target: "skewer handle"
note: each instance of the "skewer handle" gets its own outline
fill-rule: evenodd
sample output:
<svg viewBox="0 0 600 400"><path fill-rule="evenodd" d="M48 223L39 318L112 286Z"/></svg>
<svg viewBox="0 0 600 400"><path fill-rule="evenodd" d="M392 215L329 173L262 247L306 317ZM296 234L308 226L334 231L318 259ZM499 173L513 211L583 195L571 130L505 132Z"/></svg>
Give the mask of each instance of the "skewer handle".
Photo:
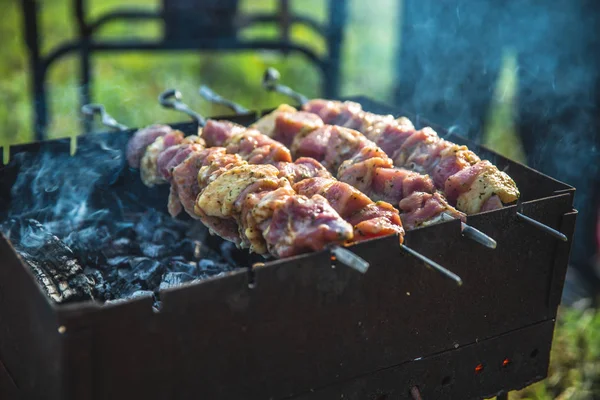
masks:
<svg viewBox="0 0 600 400"><path fill-rule="evenodd" d="M222 105L232 110L237 114L246 114L250 112L249 110L242 106L230 100L224 98L205 85L201 85L199 89L199 93L203 98L212 103Z"/></svg>
<svg viewBox="0 0 600 400"><path fill-rule="evenodd" d="M351 251L341 246L337 245L331 248L331 252L336 258L336 260L349 267L358 271L363 274L366 273L370 265L367 261L362 258Z"/></svg>
<svg viewBox="0 0 600 400"><path fill-rule="evenodd" d="M205 118L201 115L192 110L189 106L182 101L182 97L181 92L175 89L168 89L159 95L158 100L161 105L166 108L171 108L182 112L189 116L198 123L198 125L202 127L206 124Z"/></svg>
<svg viewBox="0 0 600 400"><path fill-rule="evenodd" d="M517 217L533 226L542 231L564 242L568 242L568 237L562 233L542 223L523 214L519 212L516 212Z"/></svg>
<svg viewBox="0 0 600 400"><path fill-rule="evenodd" d="M265 72L263 76L262 85L267 91L274 91L284 95L290 97L295 100L301 105L303 105L309 101L307 97L295 91L289 87L279 83L280 77L280 73L275 68L269 67Z"/></svg>
<svg viewBox="0 0 600 400"><path fill-rule="evenodd" d="M96 114L101 116L101 121L103 125L119 131L126 130L128 129L128 127L118 122L111 116L107 113L104 106L100 104L87 104L82 106L81 111L83 114L93 118Z"/></svg>
<svg viewBox="0 0 600 400"><path fill-rule="evenodd" d="M447 278L451 279L460 287L463 283L462 279L456 274L447 269L439 264L418 252L410 248L403 244L400 244L401 248L409 254L417 258Z"/></svg>

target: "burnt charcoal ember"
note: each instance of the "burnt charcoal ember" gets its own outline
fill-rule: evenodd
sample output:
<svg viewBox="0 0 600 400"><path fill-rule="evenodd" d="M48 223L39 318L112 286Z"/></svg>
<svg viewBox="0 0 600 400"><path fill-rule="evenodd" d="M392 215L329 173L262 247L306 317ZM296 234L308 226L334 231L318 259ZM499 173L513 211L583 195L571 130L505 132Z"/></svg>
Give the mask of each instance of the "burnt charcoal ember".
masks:
<svg viewBox="0 0 600 400"><path fill-rule="evenodd" d="M105 301L112 298L111 291L111 285L107 281L101 271L91 268L86 268L85 272L89 279L93 281L93 291L94 299L101 301Z"/></svg>
<svg viewBox="0 0 600 400"><path fill-rule="evenodd" d="M101 251L104 256L108 259L121 256L128 255L132 255L142 254L138 243L131 239L127 237L118 238L111 242L110 246L105 247Z"/></svg>
<svg viewBox="0 0 600 400"><path fill-rule="evenodd" d="M182 236L180 232L173 229L165 228L160 228L155 230L152 240L154 243L158 243L167 246L172 247L176 245L180 240Z"/></svg>
<svg viewBox="0 0 600 400"><path fill-rule="evenodd" d="M64 242L44 228L42 224L31 218L14 224L7 232L17 251L30 267L34 275L50 298L59 303L63 303L93 299L93 285L89 278L84 274L83 268L73 252Z"/></svg>
<svg viewBox="0 0 600 400"><path fill-rule="evenodd" d="M145 242L140 245L141 252L145 256L151 258L162 258L166 256L170 253L170 249L165 245Z"/></svg>
<svg viewBox="0 0 600 400"><path fill-rule="evenodd" d="M91 226L86 228L72 232L67 236L63 240L73 251L78 258L86 265L96 265L104 263L106 258L101 250L109 245L111 241L111 235L107 226Z"/></svg>
<svg viewBox="0 0 600 400"><path fill-rule="evenodd" d="M184 272L167 272L163 277L159 287L160 290L168 289L169 288L179 286L185 283L191 282L197 279L197 277L191 274Z"/></svg>
<svg viewBox="0 0 600 400"><path fill-rule="evenodd" d="M124 278L119 278L114 281L110 288L110 293L107 300L125 298L132 297L133 293L145 290L143 287L141 282L137 281L130 281Z"/></svg>
<svg viewBox="0 0 600 400"><path fill-rule="evenodd" d="M126 221L128 222L118 222L114 224L115 229L114 233L116 237L120 238L124 238L134 240L136 236L135 224L132 222Z"/></svg>
<svg viewBox="0 0 600 400"><path fill-rule="evenodd" d="M188 262L183 259L181 260L177 259L173 259L166 262L167 268L167 273L170 272L185 273L190 275L197 276L199 272L197 263L193 262ZM163 280L165 279L163 276Z"/></svg>
<svg viewBox="0 0 600 400"><path fill-rule="evenodd" d="M138 290L134 291L107 301L106 303L109 304L115 304L124 302L138 298L149 297L154 297L154 292L146 290Z"/></svg>
<svg viewBox="0 0 600 400"><path fill-rule="evenodd" d="M208 276L212 276L217 275L224 272L232 271L234 269L230 265L225 262L218 262L211 259L202 259L198 264L198 269L199 273Z"/></svg>
<svg viewBox="0 0 600 400"><path fill-rule="evenodd" d="M119 267L124 268L129 265L130 259L133 257L129 255L125 255L121 256L117 256L112 258L107 259L106 263L108 267Z"/></svg>
<svg viewBox="0 0 600 400"><path fill-rule="evenodd" d="M131 282L139 282L142 288L150 290L158 286L159 286L161 278L165 270L165 266L159 261L143 257L137 257L130 260L130 264L131 268L125 279Z"/></svg>

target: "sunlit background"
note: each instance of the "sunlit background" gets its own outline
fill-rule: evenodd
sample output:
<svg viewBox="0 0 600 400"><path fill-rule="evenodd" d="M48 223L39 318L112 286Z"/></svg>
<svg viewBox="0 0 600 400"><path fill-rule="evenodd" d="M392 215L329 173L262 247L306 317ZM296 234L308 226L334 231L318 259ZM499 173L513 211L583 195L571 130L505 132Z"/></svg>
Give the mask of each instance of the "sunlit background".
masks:
<svg viewBox="0 0 600 400"><path fill-rule="evenodd" d="M188 51L155 52L100 53L93 56L92 66L95 84L92 89L93 100L103 104L116 119L129 126L140 126L158 121L167 122L181 121L180 115L160 108L156 100L159 93L168 88L178 88L192 107L207 115L226 114L227 110L203 101L196 92L200 84L207 84L224 95L250 108L266 108L277 105L286 99L276 94L266 93L259 84L266 66L274 66L282 72L283 79L310 97L320 94L320 76L318 70L301 55L291 53L284 57L275 52L261 51L210 53L194 54ZM394 55L401 45L396 34L402 10L402 2L395 0L353 1L349 2L349 19L343 46L341 95L367 95L375 100L391 101L393 94ZM5 127L0 138L1 145L33 141L31 94L28 86L29 70L23 36L23 23L19 1L10 0L3 8L3 20L0 31L4 43L0 47L0 100L9 107L0 108L0 125ZM77 91L79 64L74 52L55 64L48 73L49 105L52 119L47 136L52 138L74 136L80 133ZM515 81L515 58L507 51L505 59L505 72L499 77L497 102L489 115L485 138L487 144L512 159L523 160L510 120ZM42 3L40 16L42 53L47 53L63 42L77 37L70 1L47 0ZM154 21L108 23L99 33L98 38L157 39L162 33L163 25ZM291 1L292 8L321 21L326 17L326 3L318 0ZM291 33L294 40L316 46L322 54L326 48L321 38L303 26L293 26ZM115 0L97 1L88 1L90 20L123 4ZM241 11L272 11L277 9L275 0L247 0L240 3ZM245 37L274 37L279 33L275 27L257 26L243 31ZM160 1L132 0L127 2L127 7L159 8Z"/></svg>
<svg viewBox="0 0 600 400"><path fill-rule="evenodd" d="M291 53L285 56L273 51L223 52L168 52L101 53L93 56L93 101L103 105L120 122L129 126L142 126L158 122L178 122L186 119L181 115L158 106L157 95L168 88L177 88L183 93L185 101L196 110L208 116L225 115L231 112L202 100L198 93L198 86L205 83L224 96L252 109L261 109L273 107L288 99L276 94L266 93L260 86L262 74L269 65L279 69L285 82L310 97L321 95L320 75L315 67L302 56ZM363 95L391 104L395 94L395 58L403 44L397 35L404 4L397 0L349 0L349 17L342 49L340 96ZM600 316L593 310L563 310L557 329L549 378L510 398L553 399L588 399L600 395ZM23 21L19 1L3 0L0 27L0 103L0 143L7 156L7 145L32 141L34 137L30 73L23 36ZM484 116L483 142L501 154L518 161L525 161L523 150L515 129L514 115L517 102L517 58L510 47L502 51L500 71L494 81L492 101ZM64 58L50 69L47 82L51 120L47 136L53 138L77 136L81 131L78 95L78 58L74 55ZM45 54L64 41L75 38L76 29L69 0L43 0L40 15L42 50ZM154 22L127 22L108 25L100 31L100 38L158 38L162 33L162 24ZM317 0L291 1L293 10L323 20L326 14L325 2ZM294 39L325 51L325 44L307 28L295 26L291 32ZM241 11L273 11L277 8L275 0L241 0ZM123 4L117 0L88 1L91 19ZM278 29L260 26L242 32L245 37L276 36ZM160 1L130 0L126 5L155 8L160 7Z"/></svg>

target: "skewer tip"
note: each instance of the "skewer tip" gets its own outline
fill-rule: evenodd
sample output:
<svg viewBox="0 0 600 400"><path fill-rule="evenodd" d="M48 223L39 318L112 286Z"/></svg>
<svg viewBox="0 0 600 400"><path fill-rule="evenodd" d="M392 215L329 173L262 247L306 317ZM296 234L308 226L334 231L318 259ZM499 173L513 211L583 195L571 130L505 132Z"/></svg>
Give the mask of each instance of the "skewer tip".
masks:
<svg viewBox="0 0 600 400"><path fill-rule="evenodd" d="M454 281L459 287L463 285L462 279L456 274L434 261L420 253L401 243L400 246L406 252L424 262L427 266L432 268L444 276Z"/></svg>
<svg viewBox="0 0 600 400"><path fill-rule="evenodd" d="M498 243L492 238L475 228L461 221L462 234L466 237L488 248L492 249L496 249Z"/></svg>
<svg viewBox="0 0 600 400"><path fill-rule="evenodd" d="M356 270L362 274L366 273L371 264L362 258L351 251L341 246L337 245L331 248L331 252L335 257L336 260L349 267Z"/></svg>
<svg viewBox="0 0 600 400"><path fill-rule="evenodd" d="M558 239L564 242L568 242L568 237L561 232L542 223L528 216L521 213L522 212L516 212L517 217L533 226Z"/></svg>

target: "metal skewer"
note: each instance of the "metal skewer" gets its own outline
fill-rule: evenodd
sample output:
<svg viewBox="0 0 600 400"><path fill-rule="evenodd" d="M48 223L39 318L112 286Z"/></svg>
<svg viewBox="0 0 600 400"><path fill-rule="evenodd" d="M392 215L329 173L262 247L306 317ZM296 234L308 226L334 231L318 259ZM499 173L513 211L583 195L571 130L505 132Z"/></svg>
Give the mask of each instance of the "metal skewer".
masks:
<svg viewBox="0 0 600 400"><path fill-rule="evenodd" d="M206 121L200 114L196 113L187 106L181 99L182 97L179 91L171 89L164 92L159 96L159 101L165 108L172 108L185 113L196 121L199 125L203 126ZM336 258L340 262L345 265L362 273L366 273L370 265L367 261L349 250L339 245L335 245L331 247L331 252ZM103 106L99 104L87 104L82 107L82 112L92 118L97 115L101 116L103 125L118 130L126 130L130 128L117 122L113 117L108 114Z"/></svg>
<svg viewBox="0 0 600 400"><path fill-rule="evenodd" d="M201 85L199 89L199 94L208 101L212 103L222 105L232 110L237 114L246 114L251 111L242 106L221 96L215 92L205 85Z"/></svg>
<svg viewBox="0 0 600 400"><path fill-rule="evenodd" d="M496 249L497 246L497 242L486 234L479 230L461 221L461 231L462 235L488 248L492 249ZM456 218L449 214L445 212L441 214L441 221L448 221L456 219Z"/></svg>
<svg viewBox="0 0 600 400"><path fill-rule="evenodd" d="M169 108L177 110L182 112L189 116L195 121L202 127L206 124L205 118L201 115L192 110L189 106L182 101L182 97L181 92L175 89L168 89L159 95L158 99L160 104L165 108Z"/></svg>
<svg viewBox="0 0 600 400"><path fill-rule="evenodd" d="M188 105L183 102L181 93L175 89L169 89L159 95L159 102L163 107L177 110L183 112L189 116L201 126L206 125L206 119L202 116L191 109ZM333 245L331 248L331 252L339 262L364 274L368 269L370 265L368 262L356 254L340 245Z"/></svg>
<svg viewBox="0 0 600 400"><path fill-rule="evenodd" d="M343 264L352 268L363 274L366 273L370 265L368 262L351 251L343 247L338 245L334 245L331 249L331 253L335 256L337 260Z"/></svg>
<svg viewBox="0 0 600 400"><path fill-rule="evenodd" d="M369 267L369 263L354 253L340 245L333 245L331 249L332 254L343 264L360 272L365 273ZM399 246L406 252L422 261L429 266L446 277L451 279L459 285L462 285L462 280L459 276L437 263L403 244ZM176 101L181 102L181 94L177 97L175 92L171 91L163 93L165 97L176 96ZM495 242L493 239L489 238L493 243L495 248ZM190 109L185 104L183 108ZM477 230L473 228L474 231L479 232ZM233 101L229 103L235 104ZM187 111L186 115L190 115Z"/></svg>
<svg viewBox="0 0 600 400"><path fill-rule="evenodd" d="M113 129L118 130L126 130L129 128L124 125L119 123L111 116L107 113L103 105L99 104L87 104L82 106L81 111L83 114L93 118L96 115L100 115L102 124Z"/></svg>
<svg viewBox="0 0 600 400"><path fill-rule="evenodd" d="M497 243L494 239L477 229L461 221L461 231L464 236L488 248L493 249L497 248ZM201 86L200 92L202 96L210 102L214 97L216 103L224 105L235 111L240 108L245 109L244 107L232 101L224 99L219 95L205 86ZM278 71L270 67L265 74L265 78L268 74L269 80L272 83L274 79L279 79ZM441 219L445 221L456 219L454 217L444 212ZM210 96L205 96L201 93L205 90L201 89L206 88L207 92L211 94ZM263 86L265 81L263 80Z"/></svg>
<svg viewBox="0 0 600 400"><path fill-rule="evenodd" d="M526 222L538 229L564 242L568 242L568 237L562 233L532 218L525 215L518 211L516 214L518 218L525 222Z"/></svg>
<svg viewBox="0 0 600 400"><path fill-rule="evenodd" d="M292 98L297 101L301 105L303 105L309 101L307 97L295 91L289 87L279 83L280 77L279 71L274 68L268 67L263 76L262 85L267 91L274 91Z"/></svg>
<svg viewBox="0 0 600 400"><path fill-rule="evenodd" d="M422 261L427 265L431 267L438 272L444 276L454 281L458 286L462 286L463 282L461 278L456 274L449 270L432 260L418 252L403 244L400 244L400 247L406 252Z"/></svg>
<svg viewBox="0 0 600 400"><path fill-rule="evenodd" d="M308 101L306 97L287 86L283 85L279 83L280 78L280 74L276 69L269 67L263 76L262 86L269 91L275 91L288 96L295 100L299 101L302 105ZM464 236L492 249L496 248L496 241L482 232L464 223L461 223L461 229ZM517 211L517 216L522 220L560 240L567 242L568 238L560 232Z"/></svg>

